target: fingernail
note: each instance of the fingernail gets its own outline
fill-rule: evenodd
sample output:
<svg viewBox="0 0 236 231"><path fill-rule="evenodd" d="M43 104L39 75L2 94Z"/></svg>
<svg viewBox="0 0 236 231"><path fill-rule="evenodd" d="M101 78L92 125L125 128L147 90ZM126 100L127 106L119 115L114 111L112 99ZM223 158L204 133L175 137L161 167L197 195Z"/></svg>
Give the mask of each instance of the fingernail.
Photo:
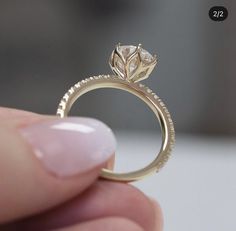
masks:
<svg viewBox="0 0 236 231"><path fill-rule="evenodd" d="M78 174L83 173L103 164L114 154L116 146L115 138L110 128L103 123L95 119L80 117L81 118L71 117L69 118L59 119L38 123L19 130L32 147L35 156L39 159L46 170L60 177L72 176Z"/></svg>

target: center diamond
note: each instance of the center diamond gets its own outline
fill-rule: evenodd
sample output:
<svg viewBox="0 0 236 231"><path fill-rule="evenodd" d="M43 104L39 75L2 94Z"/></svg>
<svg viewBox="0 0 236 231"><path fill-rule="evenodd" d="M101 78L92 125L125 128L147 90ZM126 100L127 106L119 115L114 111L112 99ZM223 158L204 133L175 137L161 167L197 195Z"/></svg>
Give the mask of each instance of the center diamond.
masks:
<svg viewBox="0 0 236 231"><path fill-rule="evenodd" d="M110 58L110 65L114 73L120 77L128 81L136 82L144 79L147 78L153 69L157 62L157 60L156 56L152 56L149 52L142 48L140 43L138 46L128 45L122 45L118 44L112 54Z"/></svg>
<svg viewBox="0 0 236 231"><path fill-rule="evenodd" d="M136 46L130 45L121 45L118 47L118 51L122 54L125 59L127 59L130 55L134 53L137 48ZM153 59L153 57L149 52L142 48L140 48L140 53L142 61L147 62L151 62Z"/></svg>
<svg viewBox="0 0 236 231"><path fill-rule="evenodd" d="M123 45L118 47L118 52L122 55L126 62L129 57L129 56L133 54L137 48L136 46L130 45ZM142 48L140 48L140 52L141 60L142 62L147 64L153 61L154 58L149 52ZM131 61L129 65L129 71L131 76L138 67L139 63L138 55L131 60ZM117 56L115 59L116 64L120 72L123 73L125 72L125 66L120 58Z"/></svg>

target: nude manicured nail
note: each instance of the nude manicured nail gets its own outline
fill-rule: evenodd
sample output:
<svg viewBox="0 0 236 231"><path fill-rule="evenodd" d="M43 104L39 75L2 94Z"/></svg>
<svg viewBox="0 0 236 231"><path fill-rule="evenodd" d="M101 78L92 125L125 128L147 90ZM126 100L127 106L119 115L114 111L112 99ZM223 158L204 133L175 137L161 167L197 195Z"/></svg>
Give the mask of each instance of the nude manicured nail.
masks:
<svg viewBox="0 0 236 231"><path fill-rule="evenodd" d="M116 146L115 138L110 128L103 123L95 119L79 117L81 118L71 117L69 118L45 121L27 127L20 130L23 135L30 144L36 157L41 161L43 166L50 172L60 177L71 176L88 171L104 163L114 154Z"/></svg>

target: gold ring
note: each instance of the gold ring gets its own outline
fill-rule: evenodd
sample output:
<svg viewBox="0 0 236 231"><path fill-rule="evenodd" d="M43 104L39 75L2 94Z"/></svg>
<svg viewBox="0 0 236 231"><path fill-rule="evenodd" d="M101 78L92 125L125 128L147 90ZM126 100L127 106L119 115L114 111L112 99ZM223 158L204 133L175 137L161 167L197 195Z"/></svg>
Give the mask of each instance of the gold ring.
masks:
<svg viewBox="0 0 236 231"><path fill-rule="evenodd" d="M107 169L102 169L101 174L102 178L118 181L129 182L141 179L145 176L151 173L159 171L167 161L174 146L175 138L174 126L170 114L161 99L150 89L139 82L139 81L147 78L157 63L157 58L142 48L140 43L137 47L132 45L126 46L118 44L110 57L109 63L115 75L101 75L89 77L77 83L69 89L60 102L56 114L62 118L67 116L73 104L79 97L88 92L100 88L114 88L126 91L138 97L146 103L152 110L156 116L160 124L162 135L162 144L156 158L147 166L139 170L125 173L116 173Z"/></svg>

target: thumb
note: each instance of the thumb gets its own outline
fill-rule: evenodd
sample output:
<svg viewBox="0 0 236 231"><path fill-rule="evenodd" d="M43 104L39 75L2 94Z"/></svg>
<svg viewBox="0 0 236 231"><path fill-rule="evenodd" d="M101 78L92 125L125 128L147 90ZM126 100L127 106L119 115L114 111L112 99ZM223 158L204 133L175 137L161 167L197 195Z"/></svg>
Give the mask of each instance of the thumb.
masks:
<svg viewBox="0 0 236 231"><path fill-rule="evenodd" d="M30 117L34 117L38 115L32 114L32 116L28 116L30 123L19 129L11 124L11 117L0 123L0 223L8 222L22 217L29 216L44 211L65 201L78 194L94 182L99 175L101 168L105 166L107 161L111 158L115 151L115 139L111 130L104 124L98 120L87 118L68 118L62 119L47 117L37 120L32 124Z"/></svg>

